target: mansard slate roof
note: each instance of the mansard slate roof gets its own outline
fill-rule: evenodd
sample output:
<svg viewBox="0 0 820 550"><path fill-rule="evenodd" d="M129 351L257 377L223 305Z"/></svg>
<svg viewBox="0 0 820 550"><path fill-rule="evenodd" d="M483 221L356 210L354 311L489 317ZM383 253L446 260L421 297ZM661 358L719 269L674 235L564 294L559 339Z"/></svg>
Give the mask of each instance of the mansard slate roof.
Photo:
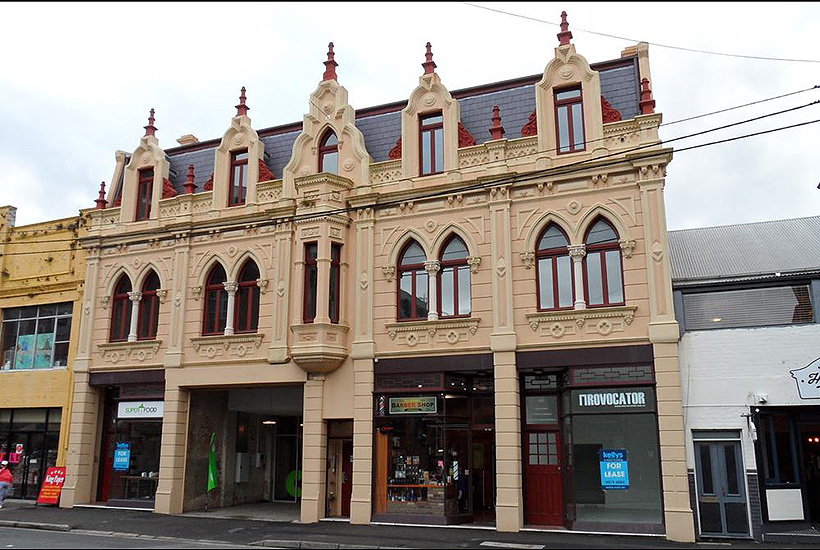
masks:
<svg viewBox="0 0 820 550"><path fill-rule="evenodd" d="M703 284L733 280L753 280L777 277L776 272L783 276L816 273L820 272L820 216L672 231L668 232L670 249L673 284L682 285L696 283Z"/></svg>
<svg viewBox="0 0 820 550"><path fill-rule="evenodd" d="M506 139L521 138L521 130L535 109L535 85L544 76L540 73L518 79L452 91L451 95L460 103L461 121L479 145L489 140L493 105L499 106ZM633 56L590 65L600 73L602 96L627 120L639 115L640 82L637 58ZM357 110L355 123L364 136L366 148L376 163L388 160L388 154L401 135L401 111L406 105L406 101ZM215 139L205 142L166 150L170 164L170 179L178 193L183 194L189 164L194 164L197 192L201 190L214 171L214 151L221 140ZM298 122L257 131L265 146L265 162L277 178L281 178L291 155L293 143L301 132L303 123Z"/></svg>

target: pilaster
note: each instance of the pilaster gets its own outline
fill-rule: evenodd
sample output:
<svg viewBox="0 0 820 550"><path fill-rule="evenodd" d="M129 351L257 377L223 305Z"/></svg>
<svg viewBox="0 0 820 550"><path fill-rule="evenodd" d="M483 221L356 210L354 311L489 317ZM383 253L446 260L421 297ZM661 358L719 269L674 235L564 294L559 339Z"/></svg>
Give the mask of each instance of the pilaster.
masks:
<svg viewBox="0 0 820 550"><path fill-rule="evenodd" d="M100 401L99 392L89 384L88 360L77 359L74 363L74 383L73 400L71 408L71 429L69 433L68 458L66 464L66 480L60 497L60 507L70 508L77 504L91 503L95 471L97 465L95 461L98 436Z"/></svg>
<svg viewBox="0 0 820 550"><path fill-rule="evenodd" d="M314 523L325 516L325 508L327 440L326 425L323 416L324 388L326 376L322 374L309 374L304 389L302 481L301 523Z"/></svg>
<svg viewBox="0 0 820 550"><path fill-rule="evenodd" d="M154 512L168 514L181 514L183 510L183 501L186 442L190 396L189 391L170 385L166 385L164 401L164 410L160 456L159 484L156 494Z"/></svg>

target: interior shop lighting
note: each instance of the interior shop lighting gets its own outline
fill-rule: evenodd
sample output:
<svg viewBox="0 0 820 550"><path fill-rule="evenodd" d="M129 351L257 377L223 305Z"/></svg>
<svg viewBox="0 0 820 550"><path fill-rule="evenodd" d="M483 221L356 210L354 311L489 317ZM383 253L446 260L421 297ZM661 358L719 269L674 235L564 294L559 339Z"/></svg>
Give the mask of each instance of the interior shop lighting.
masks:
<svg viewBox="0 0 820 550"><path fill-rule="evenodd" d="M718 322L722 321L722 318L720 317L715 317L711 320L714 322Z"/></svg>

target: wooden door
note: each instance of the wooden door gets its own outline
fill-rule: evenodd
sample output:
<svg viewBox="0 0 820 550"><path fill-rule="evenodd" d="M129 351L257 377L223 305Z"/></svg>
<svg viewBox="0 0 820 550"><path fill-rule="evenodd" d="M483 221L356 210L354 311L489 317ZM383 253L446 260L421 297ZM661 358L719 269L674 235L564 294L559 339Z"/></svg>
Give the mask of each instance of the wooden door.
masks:
<svg viewBox="0 0 820 550"><path fill-rule="evenodd" d="M525 473L525 503L526 523L536 525L552 525L559 526L564 524L563 490L560 451L560 435L559 431L539 430L525 432L525 445L523 450Z"/></svg>
<svg viewBox="0 0 820 550"><path fill-rule="evenodd" d="M388 453L388 435L376 429L376 436L375 440L376 446L376 455L375 474L376 478L375 485L375 513L385 513L387 510L387 484L388 462L389 458Z"/></svg>
<svg viewBox="0 0 820 550"><path fill-rule="evenodd" d="M350 508L352 492L353 462L352 463L353 447L353 440L344 440L342 443L342 452L341 463L342 467L341 504L341 516L350 517Z"/></svg>

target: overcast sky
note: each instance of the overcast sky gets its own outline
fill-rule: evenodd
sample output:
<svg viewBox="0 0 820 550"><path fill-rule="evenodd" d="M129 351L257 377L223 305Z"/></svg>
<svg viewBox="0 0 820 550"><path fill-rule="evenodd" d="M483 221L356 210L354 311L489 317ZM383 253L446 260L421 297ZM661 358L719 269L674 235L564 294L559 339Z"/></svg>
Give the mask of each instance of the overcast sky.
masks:
<svg viewBox="0 0 820 550"><path fill-rule="evenodd" d="M431 41L442 82L451 90L539 73L554 56L557 27L489 12L464 4L320 3L316 4L200 3L172 4L0 4L0 119L0 203L18 206L17 225L76 215L78 208L93 207L100 181L112 179L115 150L132 151L138 145L149 108L155 107L160 146L169 150L183 134L192 133L202 140L220 137L229 125L241 86L246 86L253 126L259 129L301 120L321 75L328 41L335 42L339 82L347 88L352 106L358 108L406 99L417 84L426 41ZM555 22L566 9L577 51L593 62L619 58L621 50L639 40L722 52L785 58L820 58L820 4L752 3L703 4L542 2L536 3L476 2L487 6ZM820 123L804 127L677 154L668 168L666 202L669 229L820 215ZM649 46L654 97L665 122L819 85L820 64L729 58ZM668 139L820 99L820 89L756 106L662 128L661 137ZM819 105L672 144L675 148L820 118ZM616 34L631 41L595 36L580 29Z"/></svg>

